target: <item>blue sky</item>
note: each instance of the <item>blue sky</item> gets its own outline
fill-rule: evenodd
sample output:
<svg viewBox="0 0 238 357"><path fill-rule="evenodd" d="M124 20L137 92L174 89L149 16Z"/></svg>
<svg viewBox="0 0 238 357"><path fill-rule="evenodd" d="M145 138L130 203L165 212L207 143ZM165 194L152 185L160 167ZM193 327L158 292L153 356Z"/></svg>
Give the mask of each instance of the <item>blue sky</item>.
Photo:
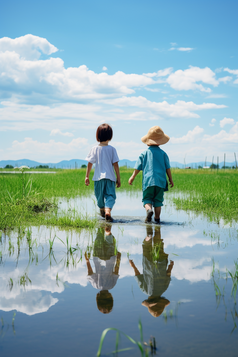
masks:
<svg viewBox="0 0 238 357"><path fill-rule="evenodd" d="M212 161L213 156L221 161L225 152L227 161L234 161L234 152L238 155L238 121L237 104L238 70L237 23L238 1L100 1L45 1L37 2L8 0L1 3L0 24L0 160L26 158L44 162L57 162L64 159L83 159L95 141L96 127L105 121L113 125L114 135L111 144L115 146L121 159L135 159L146 148L139 138L145 135L150 127L158 124L171 139L163 148L169 155L171 161L185 162Z"/></svg>

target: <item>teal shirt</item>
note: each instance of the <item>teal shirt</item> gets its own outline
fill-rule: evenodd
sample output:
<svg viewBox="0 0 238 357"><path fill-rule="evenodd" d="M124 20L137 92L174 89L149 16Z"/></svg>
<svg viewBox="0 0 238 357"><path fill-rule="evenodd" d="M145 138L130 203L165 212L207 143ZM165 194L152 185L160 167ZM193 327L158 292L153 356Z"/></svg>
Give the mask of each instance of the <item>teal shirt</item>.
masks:
<svg viewBox="0 0 238 357"><path fill-rule="evenodd" d="M143 191L152 186L157 186L165 189L167 183L166 174L166 170L170 168L170 165L168 155L162 150L161 150L159 146L149 146L146 151L141 154L136 162L135 169L143 171L143 182L142 186Z"/></svg>

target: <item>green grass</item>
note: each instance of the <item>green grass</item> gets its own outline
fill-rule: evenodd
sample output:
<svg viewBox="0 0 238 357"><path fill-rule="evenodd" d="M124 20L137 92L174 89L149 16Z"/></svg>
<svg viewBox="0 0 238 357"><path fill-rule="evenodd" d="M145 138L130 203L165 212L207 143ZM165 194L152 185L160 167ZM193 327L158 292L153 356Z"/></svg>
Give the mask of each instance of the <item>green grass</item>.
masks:
<svg viewBox="0 0 238 357"><path fill-rule="evenodd" d="M45 174L47 175L38 174L30 175L26 173L9 175L10 174L0 174L0 229L4 229L24 225L54 225L67 228L94 228L97 221L89 219L78 214L73 215L69 213L59 216L57 214L57 199L61 197L67 197L84 196L92 193L93 185L87 188L84 184L85 170L58 170L56 174Z"/></svg>
<svg viewBox="0 0 238 357"><path fill-rule="evenodd" d="M56 174L38 174L31 175L26 173L18 174L0 174L0 229L31 223L38 224L57 225L63 227L90 227L96 223L91 221L86 217L77 216L72 218L68 213L63 217L57 217L57 200L62 197L66 198L81 197L93 194L93 171L90 176L90 186L85 186L84 182L86 169L78 169L76 170L55 170ZM238 171L234 170L184 170L174 169L172 171L175 187L169 192L181 192L185 194L184 196L172 198L177 209L191 210L199 213L203 213L212 219L218 221L223 217L227 222L238 221ZM127 182L134 169L121 168L121 187L117 191L141 191L142 187L142 174L140 173L136 178L131 187ZM54 215L49 213L54 211Z"/></svg>
<svg viewBox="0 0 238 357"><path fill-rule="evenodd" d="M140 341L137 341L133 339L128 335L121 331L115 328L108 328L103 331L101 337L99 344L99 347L97 353L97 357L100 357L104 340L106 336L109 331L116 331L116 335L115 350L113 353L117 354L116 355L120 352L123 352L127 350L130 350L131 348L122 349L118 350L120 335L124 335L128 340L138 347L140 354L142 357L145 356L145 357L149 356L149 352L147 348L145 351L144 346L144 344L142 326L141 321L139 321L138 328L139 326L140 336Z"/></svg>
<svg viewBox="0 0 238 357"><path fill-rule="evenodd" d="M173 170L173 176L175 185L174 192L179 191L187 194L183 197L179 198L174 198L174 202L178 209L191 210L199 213L203 213L213 220L218 221L222 218L228 222L232 222L232 220L238 221L238 171L234 170Z"/></svg>
<svg viewBox="0 0 238 357"><path fill-rule="evenodd" d="M87 196L92 194L94 187L92 179L93 171L90 176L90 186L85 186L84 181L85 179L86 169L78 169L76 170L55 170L57 174L39 174L29 175L27 169L24 173L16 174L0 174L0 229L3 229L16 226L33 224L36 225L54 225L67 228L91 228L96 226L96 220L91 220L85 217L78 215L74 217L67 212L64 216L58 217L56 213L57 202L59 198L67 198ZM122 182L123 188L131 191L141 188L141 183L142 177L138 179L136 183L132 186L128 186L128 179L133 171L121 168Z"/></svg>
<svg viewBox="0 0 238 357"><path fill-rule="evenodd" d="M57 174L31 174L33 175L27 174L28 170L23 174L1 174L0 170L0 198L4 191L8 191L14 197L22 198L23 192L23 186L26 186L30 178L31 189L42 193L46 198L59 197L72 197L84 195L93 191L93 183L92 179L93 175L93 170L90 175L90 184L88 187L84 184L86 169L79 169L75 170L54 170ZM121 181L122 185L121 189L128 190L141 189L142 185L142 174L138 175L132 186L128 185L128 180L134 170L131 169L121 168ZM26 189L26 194L29 190L29 185Z"/></svg>

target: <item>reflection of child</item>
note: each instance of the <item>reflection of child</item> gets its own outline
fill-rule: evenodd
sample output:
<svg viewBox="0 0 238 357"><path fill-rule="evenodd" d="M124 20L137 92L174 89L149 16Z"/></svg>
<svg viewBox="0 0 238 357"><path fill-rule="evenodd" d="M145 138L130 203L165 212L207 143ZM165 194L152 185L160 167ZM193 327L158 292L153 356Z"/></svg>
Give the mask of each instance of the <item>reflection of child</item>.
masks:
<svg viewBox="0 0 238 357"><path fill-rule="evenodd" d="M90 263L89 258L85 252L85 257L88 270L88 279L94 288L101 290L97 295L96 299L98 308L103 314L111 312L113 305L113 298L111 294L108 290L112 289L116 285L119 275L119 269L120 265L121 253L117 252L116 247L116 241L114 237L111 233L111 229L107 226L105 229L105 237L104 235L103 228L98 229L97 237L94 243L94 253L93 260L95 267L95 274L93 271Z"/></svg>
<svg viewBox="0 0 238 357"><path fill-rule="evenodd" d="M107 144L112 139L113 133L112 128L107 124L102 124L97 128L96 137L97 141L100 142L99 145L93 147L86 158L88 164L86 174L85 183L87 186L90 184L89 177L93 164L95 164L95 170L93 178L95 195L97 200L97 204L100 209L100 213L102 217L105 217L106 221L112 222L111 211L115 203L116 196L115 189L115 182L118 188L121 186L120 177L119 167L118 165L119 159L115 148ZM114 170L116 171L117 180L115 176Z"/></svg>
<svg viewBox="0 0 238 357"><path fill-rule="evenodd" d="M145 222L150 222L153 214L152 206L154 207L155 215L155 222L159 224L160 220L161 206L163 206L163 199L164 191L167 190L167 186L166 173L172 188L174 185L171 173L169 159L167 155L159 146L168 142L169 138L162 130L159 126L155 126L149 129L148 134L140 139L149 147L139 157L135 166L135 170L129 180L131 186L137 174L141 171L143 171L143 197L142 201L146 211L146 218Z"/></svg>
<svg viewBox="0 0 238 357"><path fill-rule="evenodd" d="M175 262L171 261L167 269L168 259L168 255L164 251L164 244L161 238L160 231L159 227L156 227L155 233L152 239L153 233L152 227L147 227L147 236L144 241L142 246L143 248L143 274L140 274L133 261L129 260L130 264L134 270L136 279L138 284L140 288L145 294L149 295L148 299L142 302L142 305L147 307L152 316L157 317L162 313L164 309L170 302L166 299L160 296L167 290L171 280L170 276L174 263Z"/></svg>

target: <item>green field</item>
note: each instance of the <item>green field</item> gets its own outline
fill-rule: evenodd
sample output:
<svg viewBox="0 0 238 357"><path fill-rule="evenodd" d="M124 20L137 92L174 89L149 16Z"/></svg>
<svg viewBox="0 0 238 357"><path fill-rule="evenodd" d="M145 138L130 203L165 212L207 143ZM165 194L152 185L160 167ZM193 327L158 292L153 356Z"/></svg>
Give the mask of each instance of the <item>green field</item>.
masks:
<svg viewBox="0 0 238 357"><path fill-rule="evenodd" d="M203 213L211 219L218 222L222 218L231 223L233 220L238 221L238 170L174 170L173 174L175 183L175 190L186 193L185 197L179 198L174 198L173 200L177 209L191 210L199 213Z"/></svg>
<svg viewBox="0 0 238 357"><path fill-rule="evenodd" d="M91 182L90 187L85 186L84 181L86 169L79 169L77 170L56 170L56 174L37 174L31 175L26 172L21 174L4 174L0 174L0 229L17 226L24 224L39 224L55 225L67 227L91 227L95 226L96 222L80 216L76 212L59 217L57 214L57 200L62 197L69 198L84 196L93 193L92 172L90 176ZM238 221L238 171L234 170L183 170L175 169L172 171L175 187L170 192L181 192L186 194L172 199L178 209L190 210L207 215L213 220L218 221L222 218L229 222ZM121 181L122 185L119 190L133 191L142 189L142 174L138 175L132 186L128 186L128 180L133 171L133 169L121 168Z"/></svg>

